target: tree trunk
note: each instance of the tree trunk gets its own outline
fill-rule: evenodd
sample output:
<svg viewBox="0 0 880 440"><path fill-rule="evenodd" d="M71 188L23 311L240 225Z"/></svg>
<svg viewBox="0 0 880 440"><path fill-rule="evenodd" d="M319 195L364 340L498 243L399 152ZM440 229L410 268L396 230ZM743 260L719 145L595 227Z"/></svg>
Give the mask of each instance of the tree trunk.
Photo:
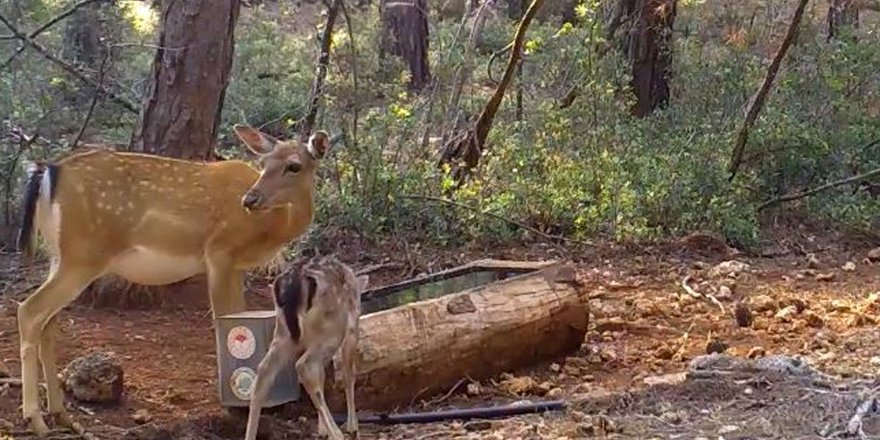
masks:
<svg viewBox="0 0 880 440"><path fill-rule="evenodd" d="M138 125L132 136L131 145L132 150L177 158L209 160L213 158L213 148L216 141L222 106L233 60L234 30L240 7L240 0L165 0L162 7L162 28L152 69L150 85L145 95Z"/></svg>
<svg viewBox="0 0 880 440"><path fill-rule="evenodd" d="M832 39L839 38L841 29L847 27L858 28L859 24L859 10L855 0L829 0L829 8L827 16L827 26L828 40Z"/></svg>
<svg viewBox="0 0 880 440"><path fill-rule="evenodd" d="M429 35L426 0L411 0L407 2L401 1L386 3L384 10L384 21L387 34L386 42L389 52L405 60L408 64L411 77L409 86L411 90L417 91L421 90L431 82L431 75L428 60L428 39Z"/></svg>
<svg viewBox="0 0 880 440"><path fill-rule="evenodd" d="M624 46L631 64L632 86L636 96L636 102L632 110L634 116L645 117L658 108L665 107L669 100L669 78L672 59L671 40L677 5L677 0L621 0L622 16L632 24L624 41Z"/></svg>
<svg viewBox="0 0 880 440"><path fill-rule="evenodd" d="M359 408L380 410L409 405L415 397L427 399L434 394L444 392L462 379L483 380L511 370L565 355L579 349L583 344L589 317L586 292L575 280L573 270L566 271L564 266L539 263L497 262L476 262L483 267L496 263L508 268L511 263L538 270L503 280L436 298L364 315L359 322L356 398ZM341 371L337 368L332 386L328 387L331 406L344 409ZM340 356L336 354L334 364L339 366Z"/></svg>

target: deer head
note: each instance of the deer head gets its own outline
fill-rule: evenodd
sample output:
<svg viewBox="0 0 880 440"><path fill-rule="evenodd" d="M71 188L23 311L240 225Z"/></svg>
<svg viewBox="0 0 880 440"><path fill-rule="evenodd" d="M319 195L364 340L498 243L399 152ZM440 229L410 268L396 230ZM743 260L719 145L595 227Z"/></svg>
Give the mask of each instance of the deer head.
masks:
<svg viewBox="0 0 880 440"><path fill-rule="evenodd" d="M250 126L238 124L234 126L235 133L258 158L262 170L258 179L242 198L242 206L249 211L258 211L297 202L298 194L296 189L308 186L306 180L314 179L314 172L318 162L324 158L330 146L329 138L326 132L319 131L312 135L304 147L297 139L279 140Z"/></svg>

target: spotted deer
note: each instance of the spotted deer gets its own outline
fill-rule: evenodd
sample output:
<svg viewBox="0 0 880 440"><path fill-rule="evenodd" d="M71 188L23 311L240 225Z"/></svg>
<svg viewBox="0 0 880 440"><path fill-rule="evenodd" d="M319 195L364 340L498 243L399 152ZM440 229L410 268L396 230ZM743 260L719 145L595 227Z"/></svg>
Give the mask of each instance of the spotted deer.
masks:
<svg viewBox="0 0 880 440"><path fill-rule="evenodd" d="M276 316L274 336L269 349L259 365L250 404L245 440L256 440L260 414L271 385L280 369L292 358L296 359L295 365L299 378L317 411L319 435L326 435L331 440L344 440L342 432L334 421L324 398L325 366L341 346L342 369L347 408L346 432L356 433L358 428L354 398L360 295L365 290L369 280L366 275L357 277L351 269L331 255L297 265L278 276L273 282Z"/></svg>
<svg viewBox="0 0 880 440"><path fill-rule="evenodd" d="M113 274L140 285L166 285L206 272L211 307L214 317L246 310L242 289L245 271L269 262L289 241L301 235L312 222L316 167L331 146L326 132L316 132L305 145L297 140L279 141L247 125L235 125L234 132L259 159L260 170L243 161L195 162L134 153L97 150L72 155L53 163L31 167L23 199L24 216L19 236L19 248L27 255L31 254L34 231L41 237L51 262L48 278L17 310L21 345L22 411L25 419L40 438L49 432L40 410L38 387L39 368L41 363L47 386L47 412L62 426L76 427L64 408L62 391L56 375L55 338L58 312L76 298L89 283L106 274Z"/></svg>

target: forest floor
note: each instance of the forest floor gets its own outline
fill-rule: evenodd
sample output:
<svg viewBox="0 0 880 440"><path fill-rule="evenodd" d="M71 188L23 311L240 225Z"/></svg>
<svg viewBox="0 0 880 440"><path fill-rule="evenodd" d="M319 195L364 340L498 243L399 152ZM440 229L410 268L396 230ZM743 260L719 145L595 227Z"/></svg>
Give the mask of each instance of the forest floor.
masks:
<svg viewBox="0 0 880 440"><path fill-rule="evenodd" d="M792 230L777 234L778 239L754 255L739 254L699 234L675 243L639 248L600 247L574 256L580 278L591 292L591 326L581 349L566 358L545 362L477 384L463 384L445 396L429 396L411 406L415 410L481 406L525 400L571 399L567 410L495 420L390 426L361 425L361 439L574 439L604 435L608 438L833 438L843 431L858 404L878 390L874 381L880 366L880 261L873 263L867 258L873 245L867 239ZM202 440L235 439L243 437L244 421L225 412L218 404L214 336L205 297L147 310L122 310L77 303L62 311L59 369L72 359L93 350L113 351L121 357L125 374L123 403L106 407L69 402L74 417L100 439L163 439ZM479 258L546 259L553 248L543 246L487 251L475 248L443 253L393 243L377 247L346 239L345 259L360 267L382 264L385 272L374 272L371 284L383 284ZM40 281L43 271L19 269L8 254L0 267L0 374L19 375L16 303ZM743 359L779 355L797 356L822 373L822 377L749 372L681 375L695 358L705 354L711 341L726 344L726 353ZM266 439L295 439L316 437L312 405L301 403L273 411L262 420ZM28 439L19 413L20 389L0 384L0 434L11 431L16 439ZM265 282L256 279L249 287L249 300L253 308L267 308L271 304ZM745 297L754 315L751 327L738 327L731 311L738 297ZM692 298L681 286L687 275L689 284L702 293L713 292L725 311L711 301ZM734 259L749 265L730 276L715 273L721 262ZM863 428L869 438L880 438L880 418L867 416Z"/></svg>

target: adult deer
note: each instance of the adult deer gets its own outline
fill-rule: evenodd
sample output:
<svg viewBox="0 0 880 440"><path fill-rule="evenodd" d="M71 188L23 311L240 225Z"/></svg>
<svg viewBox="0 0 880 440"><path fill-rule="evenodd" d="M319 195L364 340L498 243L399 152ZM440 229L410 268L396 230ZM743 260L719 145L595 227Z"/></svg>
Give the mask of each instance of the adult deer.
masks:
<svg viewBox="0 0 880 440"><path fill-rule="evenodd" d="M19 236L19 249L30 254L33 229L39 231L52 262L46 281L18 307L18 317L21 345L22 412L36 435L44 437L49 431L40 411L38 387L39 366L41 362L47 386L47 411L62 426L76 427L64 408L63 395L56 373L54 346L58 312L76 298L88 284L104 274L115 274L134 283L145 285L166 285L206 272L211 306L214 317L247 309L242 291L244 271L270 261L289 241L301 235L312 222L316 166L330 148L327 133L317 132L304 146L297 140L279 141L248 126L236 125L233 131L258 156L262 172L244 162L233 160L207 163L193 162L148 155L97 150L73 155L51 164L31 168L23 200L24 216Z"/></svg>

